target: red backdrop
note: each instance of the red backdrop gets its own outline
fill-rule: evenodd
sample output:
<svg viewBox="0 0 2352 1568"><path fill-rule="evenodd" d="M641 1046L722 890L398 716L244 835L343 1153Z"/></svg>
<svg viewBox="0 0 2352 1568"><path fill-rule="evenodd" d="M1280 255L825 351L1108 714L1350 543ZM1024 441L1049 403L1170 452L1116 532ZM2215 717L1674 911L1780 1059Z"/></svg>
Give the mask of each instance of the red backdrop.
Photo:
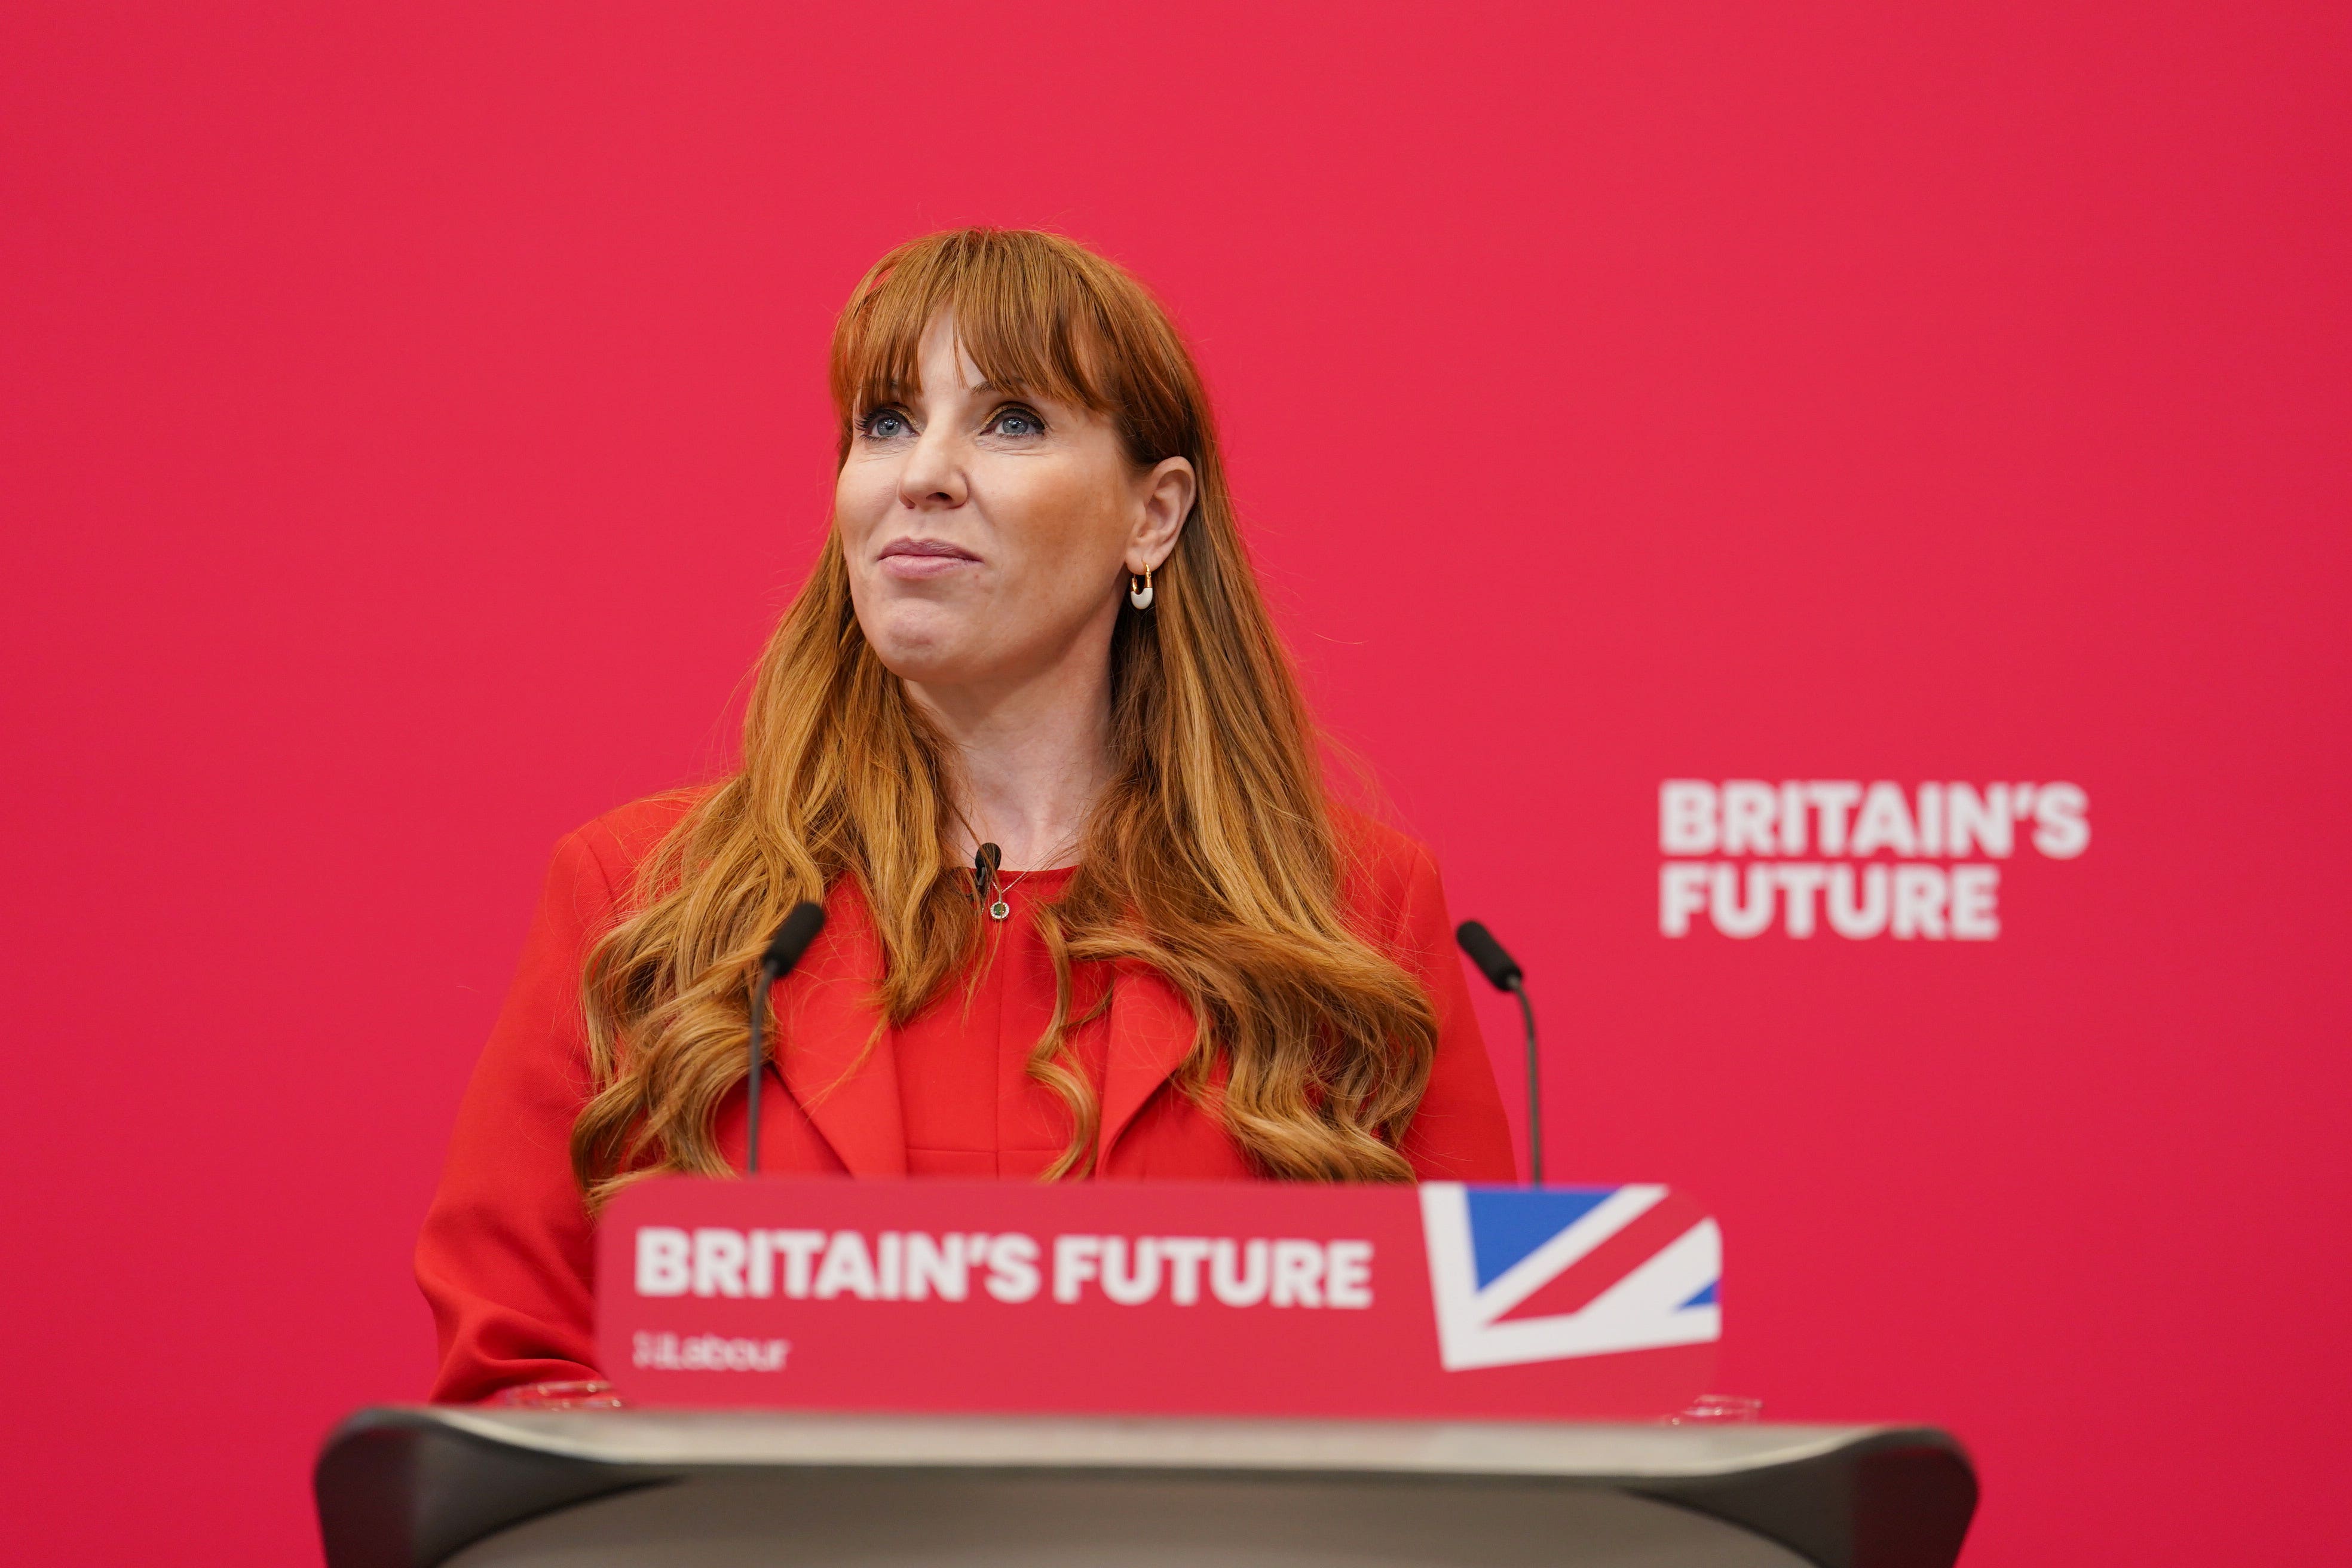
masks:
<svg viewBox="0 0 2352 1568"><path fill-rule="evenodd" d="M2322 1560L2344 1540L2346 962L2347 26L2342 6L1192 6L449 8L12 5L0 17L0 339L9 1059L5 1319L18 1429L0 1501L14 1561L310 1561L307 1461L338 1415L424 1389L431 1337L406 1263L457 1095L499 999L551 840L581 819L723 759L738 679L811 554L830 487L821 360L832 309L891 242L957 221L1052 225L1101 245L1160 289L1193 337L1220 400L1254 542L1325 713L1444 859L1458 914L1481 916L1526 959L1548 1031L1557 1175L1671 1181L1711 1203L1728 1234L1727 1386L1784 1417L1927 1417L1967 1437L1988 1485L1972 1564ZM1997 941L1661 935L1659 786L1664 780L2073 782L2088 798L2088 850L2000 862ZM1486 1016L1507 1072L1513 1016Z"/></svg>

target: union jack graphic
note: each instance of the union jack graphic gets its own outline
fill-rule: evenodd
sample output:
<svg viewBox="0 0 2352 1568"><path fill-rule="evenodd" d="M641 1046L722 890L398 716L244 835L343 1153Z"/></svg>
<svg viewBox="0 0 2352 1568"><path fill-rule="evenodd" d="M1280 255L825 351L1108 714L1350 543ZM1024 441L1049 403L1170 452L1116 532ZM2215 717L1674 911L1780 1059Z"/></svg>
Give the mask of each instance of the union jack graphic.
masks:
<svg viewBox="0 0 2352 1568"><path fill-rule="evenodd" d="M1720 1229L1696 1205L1652 1184L1604 1188L1499 1188L1430 1183L1420 1189L1443 1367L1454 1371L1702 1343L1720 1339Z"/></svg>

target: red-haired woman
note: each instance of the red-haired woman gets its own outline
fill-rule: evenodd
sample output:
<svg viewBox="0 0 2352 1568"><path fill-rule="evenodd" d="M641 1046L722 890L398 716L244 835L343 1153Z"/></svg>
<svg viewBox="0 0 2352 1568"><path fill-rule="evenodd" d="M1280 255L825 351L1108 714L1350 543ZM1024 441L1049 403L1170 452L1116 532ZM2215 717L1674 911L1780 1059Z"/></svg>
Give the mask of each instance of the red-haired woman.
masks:
<svg viewBox="0 0 2352 1568"><path fill-rule="evenodd" d="M530 1382L593 1378L590 1275L594 1210L618 1186L652 1171L722 1174L743 1167L749 986L766 937L796 900L822 900L825 930L772 998L776 1025L759 1163L770 1173L1032 1178L1511 1179L1508 1136L1426 851L1326 798L1310 724L1241 544L1200 376L1164 313L1130 275L1073 242L1040 233L970 230L929 237L889 254L859 283L838 323L830 361L840 456L834 522L814 570L761 658L739 772L711 788L622 808L562 840L508 1003L469 1087L416 1264L441 1331L440 1400L470 1400ZM982 843L999 847L1002 868L983 904L973 861Z"/></svg>

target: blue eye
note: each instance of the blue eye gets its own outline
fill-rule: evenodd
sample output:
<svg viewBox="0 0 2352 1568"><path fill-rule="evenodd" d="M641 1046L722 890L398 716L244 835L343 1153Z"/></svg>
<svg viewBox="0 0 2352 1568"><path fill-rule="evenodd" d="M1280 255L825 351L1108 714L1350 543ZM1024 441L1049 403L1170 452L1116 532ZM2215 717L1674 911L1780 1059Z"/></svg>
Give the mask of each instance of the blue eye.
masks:
<svg viewBox="0 0 2352 1568"><path fill-rule="evenodd" d="M998 433L1008 437L1034 437L1043 433L1043 422L1027 409L1011 408L999 413L992 422L991 427Z"/></svg>
<svg viewBox="0 0 2352 1568"><path fill-rule="evenodd" d="M903 415L892 408L883 408L867 415L862 422L862 432L870 438L885 440L895 438L907 433L909 427Z"/></svg>

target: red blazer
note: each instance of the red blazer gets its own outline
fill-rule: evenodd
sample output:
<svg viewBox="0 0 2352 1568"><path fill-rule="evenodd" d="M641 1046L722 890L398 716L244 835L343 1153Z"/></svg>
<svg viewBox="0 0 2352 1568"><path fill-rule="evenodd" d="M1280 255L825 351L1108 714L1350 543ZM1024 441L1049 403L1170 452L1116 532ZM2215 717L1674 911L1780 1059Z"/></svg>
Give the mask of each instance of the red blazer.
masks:
<svg viewBox="0 0 2352 1568"><path fill-rule="evenodd" d="M464 1402L532 1381L594 1377L592 1283L594 1227L570 1173L569 1132L590 1091L578 985L587 944L613 922L633 884L634 868L684 809L674 802L646 802L611 813L561 840L514 983L462 1102L445 1171L417 1247L416 1275L436 1315L442 1357L433 1398ZM896 1068L887 1029L861 1065L875 1017L866 1001L881 954L862 898L845 881L828 896L826 929L773 997L786 1049L762 1096L761 1163L765 1173L891 1178L908 1173ZM1360 817L1349 825L1360 852L1349 895L1364 931L1418 977L1433 1001L1440 1033L1430 1086L1401 1147L1422 1178L1508 1183L1515 1165L1505 1117L1453 942L1435 865L1424 847ZM1150 969L1123 963L1113 971L1097 1168L1103 1178L1248 1179L1255 1174L1219 1121L1169 1081L1192 1045L1194 1018L1178 993ZM719 1109L716 1139L731 1165L742 1167L745 1113L740 1088Z"/></svg>

